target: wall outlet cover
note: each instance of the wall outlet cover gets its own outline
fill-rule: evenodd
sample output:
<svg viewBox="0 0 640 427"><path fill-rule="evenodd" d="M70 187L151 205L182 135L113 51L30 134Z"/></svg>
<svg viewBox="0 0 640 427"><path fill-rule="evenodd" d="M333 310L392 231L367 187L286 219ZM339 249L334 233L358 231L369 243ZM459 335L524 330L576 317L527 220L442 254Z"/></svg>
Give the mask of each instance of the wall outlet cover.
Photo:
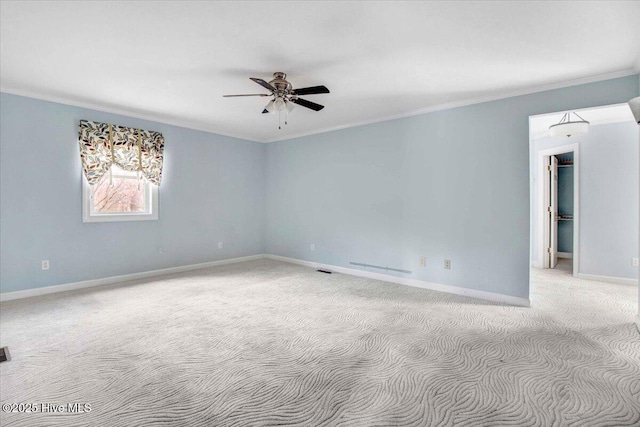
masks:
<svg viewBox="0 0 640 427"><path fill-rule="evenodd" d="M634 267L638 267L639 265L639 258L635 257L636 258L632 258L632 266Z"/></svg>
<svg viewBox="0 0 640 427"><path fill-rule="evenodd" d="M48 270L50 267L49 260L42 260L41 265L42 270Z"/></svg>
<svg viewBox="0 0 640 427"><path fill-rule="evenodd" d="M426 257L422 256L421 258L420 256L420 266L422 267L426 267Z"/></svg>
<svg viewBox="0 0 640 427"><path fill-rule="evenodd" d="M313 244L310 244L310 251L315 251L315 244L311 243Z"/></svg>
<svg viewBox="0 0 640 427"><path fill-rule="evenodd" d="M451 268L451 260L445 260L444 263L444 268L450 270Z"/></svg>

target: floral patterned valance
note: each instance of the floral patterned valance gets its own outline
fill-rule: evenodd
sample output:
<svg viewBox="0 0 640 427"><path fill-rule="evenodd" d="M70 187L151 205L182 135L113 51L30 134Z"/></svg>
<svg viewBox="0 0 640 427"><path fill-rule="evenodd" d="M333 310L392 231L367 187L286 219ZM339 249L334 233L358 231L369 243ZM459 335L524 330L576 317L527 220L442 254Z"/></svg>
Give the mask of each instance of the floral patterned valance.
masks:
<svg viewBox="0 0 640 427"><path fill-rule="evenodd" d="M162 177L164 138L161 133L133 128L85 120L81 120L79 126L79 138L80 152L84 173L90 185L96 184L103 175L108 172L114 163L124 170L133 171L139 171L151 184L160 185Z"/></svg>

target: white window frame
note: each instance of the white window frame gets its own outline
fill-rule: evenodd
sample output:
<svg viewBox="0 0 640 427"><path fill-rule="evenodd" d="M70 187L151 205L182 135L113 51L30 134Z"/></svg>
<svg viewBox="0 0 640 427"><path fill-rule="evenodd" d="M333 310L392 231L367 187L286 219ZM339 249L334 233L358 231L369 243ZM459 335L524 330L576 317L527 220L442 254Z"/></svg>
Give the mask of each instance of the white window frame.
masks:
<svg viewBox="0 0 640 427"><path fill-rule="evenodd" d="M92 195L92 189L86 178L83 173L82 178L82 199L83 223L106 222L141 221L158 220L158 186L152 184L143 179L143 184L149 189L145 191L148 199L145 202L145 206L150 206L150 211L137 213L127 212L101 213L97 213L93 210ZM125 177L130 178L130 175L121 175L114 173L113 178Z"/></svg>

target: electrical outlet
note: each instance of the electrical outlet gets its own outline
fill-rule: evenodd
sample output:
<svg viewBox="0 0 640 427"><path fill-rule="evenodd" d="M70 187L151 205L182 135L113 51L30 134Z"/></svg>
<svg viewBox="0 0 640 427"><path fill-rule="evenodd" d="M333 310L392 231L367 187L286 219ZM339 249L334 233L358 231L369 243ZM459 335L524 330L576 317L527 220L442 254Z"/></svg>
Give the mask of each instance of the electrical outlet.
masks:
<svg viewBox="0 0 640 427"><path fill-rule="evenodd" d="M218 249L222 249L223 247L223 242L218 242Z"/></svg>
<svg viewBox="0 0 640 427"><path fill-rule="evenodd" d="M49 260L42 260L41 265L41 269L44 270L48 270L50 267Z"/></svg>
<svg viewBox="0 0 640 427"><path fill-rule="evenodd" d="M422 267L426 267L426 257L422 256L421 258L420 256L420 266Z"/></svg>
<svg viewBox="0 0 640 427"><path fill-rule="evenodd" d="M638 267L639 265L639 258L635 257L633 258L632 259L632 266L634 267Z"/></svg>
<svg viewBox="0 0 640 427"><path fill-rule="evenodd" d="M451 260L444 260L444 268L450 270L451 268Z"/></svg>
<svg viewBox="0 0 640 427"><path fill-rule="evenodd" d="M315 244L311 243L313 244L310 244L310 251L315 251Z"/></svg>

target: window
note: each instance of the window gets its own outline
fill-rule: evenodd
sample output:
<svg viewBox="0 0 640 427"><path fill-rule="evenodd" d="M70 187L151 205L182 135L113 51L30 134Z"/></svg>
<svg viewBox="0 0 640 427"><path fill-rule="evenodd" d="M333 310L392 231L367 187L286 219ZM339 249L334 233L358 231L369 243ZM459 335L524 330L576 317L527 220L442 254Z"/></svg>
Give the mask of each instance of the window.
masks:
<svg viewBox="0 0 640 427"><path fill-rule="evenodd" d="M124 170L115 165L111 165L112 173L105 173L97 183L91 187L83 176L83 222L100 222L121 221L158 220L158 187L151 184L144 179L139 179L136 172Z"/></svg>

